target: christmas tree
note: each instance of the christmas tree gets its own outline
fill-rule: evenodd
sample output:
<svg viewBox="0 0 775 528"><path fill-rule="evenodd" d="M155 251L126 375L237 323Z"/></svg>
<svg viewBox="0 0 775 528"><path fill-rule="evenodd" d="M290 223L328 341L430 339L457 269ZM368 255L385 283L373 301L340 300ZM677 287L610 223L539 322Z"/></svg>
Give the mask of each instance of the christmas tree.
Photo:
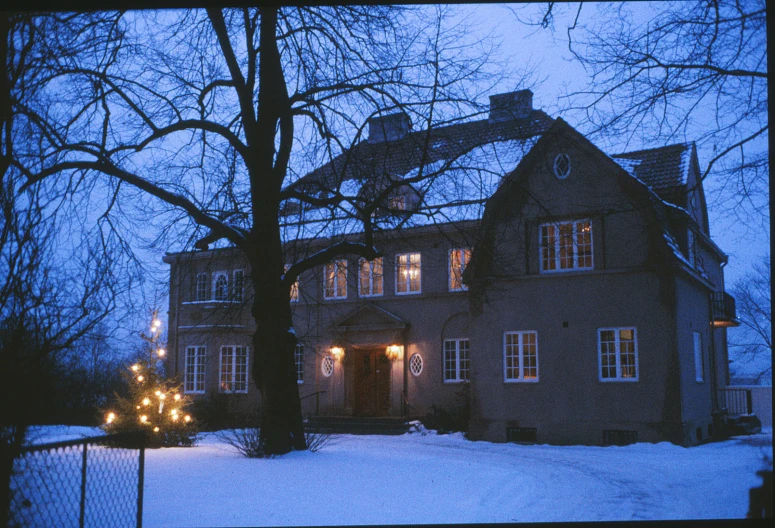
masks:
<svg viewBox="0 0 775 528"><path fill-rule="evenodd" d="M105 411L105 422L102 429L108 433L145 432L146 446L153 447L192 446L197 432L193 419L186 409L191 402L182 392L182 384L164 378L158 366L167 353L161 341L161 323L155 310L152 316L151 335L139 334L145 342L145 353L143 359L129 366L123 374L129 386L129 399L117 395L114 407Z"/></svg>

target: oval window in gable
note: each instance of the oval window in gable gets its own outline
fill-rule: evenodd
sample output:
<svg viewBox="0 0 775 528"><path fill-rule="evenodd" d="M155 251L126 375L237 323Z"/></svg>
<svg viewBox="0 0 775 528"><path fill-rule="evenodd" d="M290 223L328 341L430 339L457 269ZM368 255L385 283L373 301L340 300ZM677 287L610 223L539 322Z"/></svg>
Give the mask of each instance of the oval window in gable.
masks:
<svg viewBox="0 0 775 528"><path fill-rule="evenodd" d="M560 153L555 157L553 170L556 177L561 180L565 179L569 176L571 169L571 164L570 159L568 155L564 153Z"/></svg>

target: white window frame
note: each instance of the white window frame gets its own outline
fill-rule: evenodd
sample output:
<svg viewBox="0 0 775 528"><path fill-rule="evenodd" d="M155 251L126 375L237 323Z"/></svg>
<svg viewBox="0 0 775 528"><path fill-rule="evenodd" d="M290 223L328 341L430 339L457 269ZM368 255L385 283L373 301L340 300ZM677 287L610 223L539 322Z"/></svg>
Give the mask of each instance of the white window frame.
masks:
<svg viewBox="0 0 775 528"><path fill-rule="evenodd" d="M638 340L636 327L606 327L597 329L597 339L598 359L599 369L598 367L599 381L604 382L637 382L640 374L638 356ZM635 377L622 377L621 358L622 353L621 348L620 331L632 330L633 334ZM616 377L603 377L603 367L601 341L601 333L605 331L614 331L615 342L615 367Z"/></svg>
<svg viewBox="0 0 775 528"><path fill-rule="evenodd" d="M693 334L693 347L695 366L695 381L698 383L705 383L704 369L705 365L703 346L702 333L695 331Z"/></svg>
<svg viewBox="0 0 775 528"><path fill-rule="evenodd" d="M450 292L457 291L465 291L469 288L463 282L463 274L470 260L471 254L471 248L454 248L449 251L448 258L448 287ZM453 263L453 254L456 252L460 252L460 268L458 277L454 276ZM459 285L455 286L455 281L459 281Z"/></svg>
<svg viewBox="0 0 775 528"><path fill-rule="evenodd" d="M503 333L503 370L504 382L509 383L535 383L539 381L539 355L537 331L533 330L527 330L525 331L508 331ZM533 335L535 340L535 377L525 377L525 357L525 348L527 344L524 339L528 335ZM509 377L509 369L507 365L507 360L509 356L509 347L516 347L514 357L517 361L517 377ZM517 336L517 343L508 343L508 336Z"/></svg>
<svg viewBox="0 0 775 528"><path fill-rule="evenodd" d="M539 259L539 267L540 273L561 273L582 270L590 270L594 269L594 243L592 219L581 219L543 223L539 225L538 235ZM560 255L561 243L560 227L569 224L572 226L572 257L573 263L572 267L566 268L561 268L561 259ZM585 222L589 224L589 228L590 266L579 266L578 257L578 243L577 238L579 225ZM556 231L554 246L554 257L555 269L546 269L544 254L544 246L545 248L543 233L545 227L554 227Z"/></svg>
<svg viewBox="0 0 775 528"><path fill-rule="evenodd" d="M467 383L470 379L470 362L471 358L470 349L470 338L451 338L449 339L444 339L442 347L442 375L444 383ZM455 366L455 378L447 378L447 349L448 351L447 343L455 343L455 349L454 351L455 355L454 360ZM461 368L462 359L461 356L461 342L467 342L467 356L466 360L468 364L466 369ZM466 378L461 377L461 371L466 371Z"/></svg>
<svg viewBox="0 0 775 528"><path fill-rule="evenodd" d="M348 261L345 259L330 261L324 265L323 282L323 295L325 300L346 299L347 297L347 269ZM327 291L329 266L333 266L334 273L332 278L333 282L332 286L333 294L332 296L328 296ZM344 283L343 287L344 291L344 295L337 295L337 293L340 288L339 280L340 275L338 271L343 268L344 270L344 275L343 279Z"/></svg>
<svg viewBox="0 0 775 528"><path fill-rule="evenodd" d="M219 392L229 394L245 394L248 392L249 378L249 373L248 369L249 363L249 352L247 346L233 345L221 345L219 368ZM239 348L244 352L244 380L238 380L238 366L237 357ZM224 351L229 351L230 360L229 371L224 373ZM245 388L235 389L238 383ZM224 383L230 384L231 388L225 388ZM223 379L225 374L226 380Z"/></svg>
<svg viewBox="0 0 775 528"><path fill-rule="evenodd" d="M184 369L185 382L184 383L184 392L190 394L205 394L205 379L206 371L205 367L206 353L206 346L187 346L186 351Z"/></svg>
<svg viewBox="0 0 775 528"><path fill-rule="evenodd" d="M412 252L408 253L397 254L395 257L395 295L413 295L422 293L422 267L421 252ZM416 267L418 275L417 284L417 290L411 290L412 281L410 276L412 269L412 265L411 260L413 255L417 255L417 260ZM405 282L400 280L400 276L402 268L407 269L407 274ZM403 292L399 291L399 283L405 284L407 291ZM400 263L403 257L406 261L405 264Z"/></svg>
<svg viewBox="0 0 775 528"><path fill-rule="evenodd" d="M329 355L325 355L321 360L321 372L324 377L329 378L333 375L335 368L335 363L334 359Z"/></svg>
<svg viewBox="0 0 775 528"><path fill-rule="evenodd" d="M242 302L244 299L244 281L245 275L243 269L237 269L233 271L232 276L233 279L231 285L232 290L231 295L232 300L238 302ZM239 282L237 279L238 273L240 275Z"/></svg>
<svg viewBox="0 0 775 528"><path fill-rule="evenodd" d="M297 384L300 385L304 383L304 345L298 342L294 351L294 359L296 371Z"/></svg>
<svg viewBox="0 0 775 528"><path fill-rule="evenodd" d="M384 295L384 261L382 257L378 257L371 261L361 257L358 262L358 291L359 297L378 297ZM369 293L363 293L362 289L363 279L362 275L366 269L368 274ZM374 269L376 261L379 261L381 271L378 282L375 281L375 276ZM380 293L374 293L374 288L375 284L379 284ZM368 265L364 268L364 264Z"/></svg>
<svg viewBox="0 0 775 528"><path fill-rule="evenodd" d="M225 271L218 271L213 273L211 288L212 288L211 297L212 300L220 302L224 302L229 300L229 286L230 288L229 280L229 276L228 272L224 270ZM226 281L224 294L222 298L220 298L216 295L218 280L219 277L224 277Z"/></svg>
<svg viewBox="0 0 775 528"><path fill-rule="evenodd" d="M211 289L209 283L209 274L206 272L196 273L195 300L200 302L205 301L209 301L209 295Z"/></svg>

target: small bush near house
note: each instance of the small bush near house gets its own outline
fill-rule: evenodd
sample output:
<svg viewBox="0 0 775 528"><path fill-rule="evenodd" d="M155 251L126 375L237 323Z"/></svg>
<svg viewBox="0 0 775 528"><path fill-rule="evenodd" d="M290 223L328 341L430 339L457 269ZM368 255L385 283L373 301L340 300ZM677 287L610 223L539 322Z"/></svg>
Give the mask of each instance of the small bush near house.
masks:
<svg viewBox="0 0 775 528"><path fill-rule="evenodd" d="M453 408L444 408L434 405L431 406L431 410L422 421L423 425L428 429L434 429L440 434L445 434L455 432L468 432L468 424L470 417L470 394L468 384L463 384L461 388L456 395L456 401L457 405Z"/></svg>
<svg viewBox="0 0 775 528"><path fill-rule="evenodd" d="M226 429L215 432L215 435L220 439L233 447L242 455L249 458L263 458L265 455L263 445L260 440L260 427L246 427L244 428Z"/></svg>
<svg viewBox="0 0 775 528"><path fill-rule="evenodd" d="M324 446L332 444L333 438L332 434L324 433L317 433L313 432L305 431L305 438L307 445L308 450L312 452L316 452L321 450Z"/></svg>

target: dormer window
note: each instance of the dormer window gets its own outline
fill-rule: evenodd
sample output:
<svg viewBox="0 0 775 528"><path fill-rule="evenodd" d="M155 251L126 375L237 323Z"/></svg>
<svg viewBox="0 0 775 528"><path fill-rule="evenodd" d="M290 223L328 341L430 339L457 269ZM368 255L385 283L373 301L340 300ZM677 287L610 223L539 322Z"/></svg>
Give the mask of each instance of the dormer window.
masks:
<svg viewBox="0 0 775 528"><path fill-rule="evenodd" d="M554 272L581 269L593 269L591 220L579 220L575 221L550 223L540 225L540 238L539 242L541 251L540 266L540 272Z"/></svg>
<svg viewBox="0 0 775 528"><path fill-rule="evenodd" d="M392 211L402 211L406 210L406 197L402 195L394 195L388 198L388 209Z"/></svg>
<svg viewBox="0 0 775 528"><path fill-rule="evenodd" d="M198 273L196 280L196 292L195 301L204 301L209 300L209 278L208 273Z"/></svg>

